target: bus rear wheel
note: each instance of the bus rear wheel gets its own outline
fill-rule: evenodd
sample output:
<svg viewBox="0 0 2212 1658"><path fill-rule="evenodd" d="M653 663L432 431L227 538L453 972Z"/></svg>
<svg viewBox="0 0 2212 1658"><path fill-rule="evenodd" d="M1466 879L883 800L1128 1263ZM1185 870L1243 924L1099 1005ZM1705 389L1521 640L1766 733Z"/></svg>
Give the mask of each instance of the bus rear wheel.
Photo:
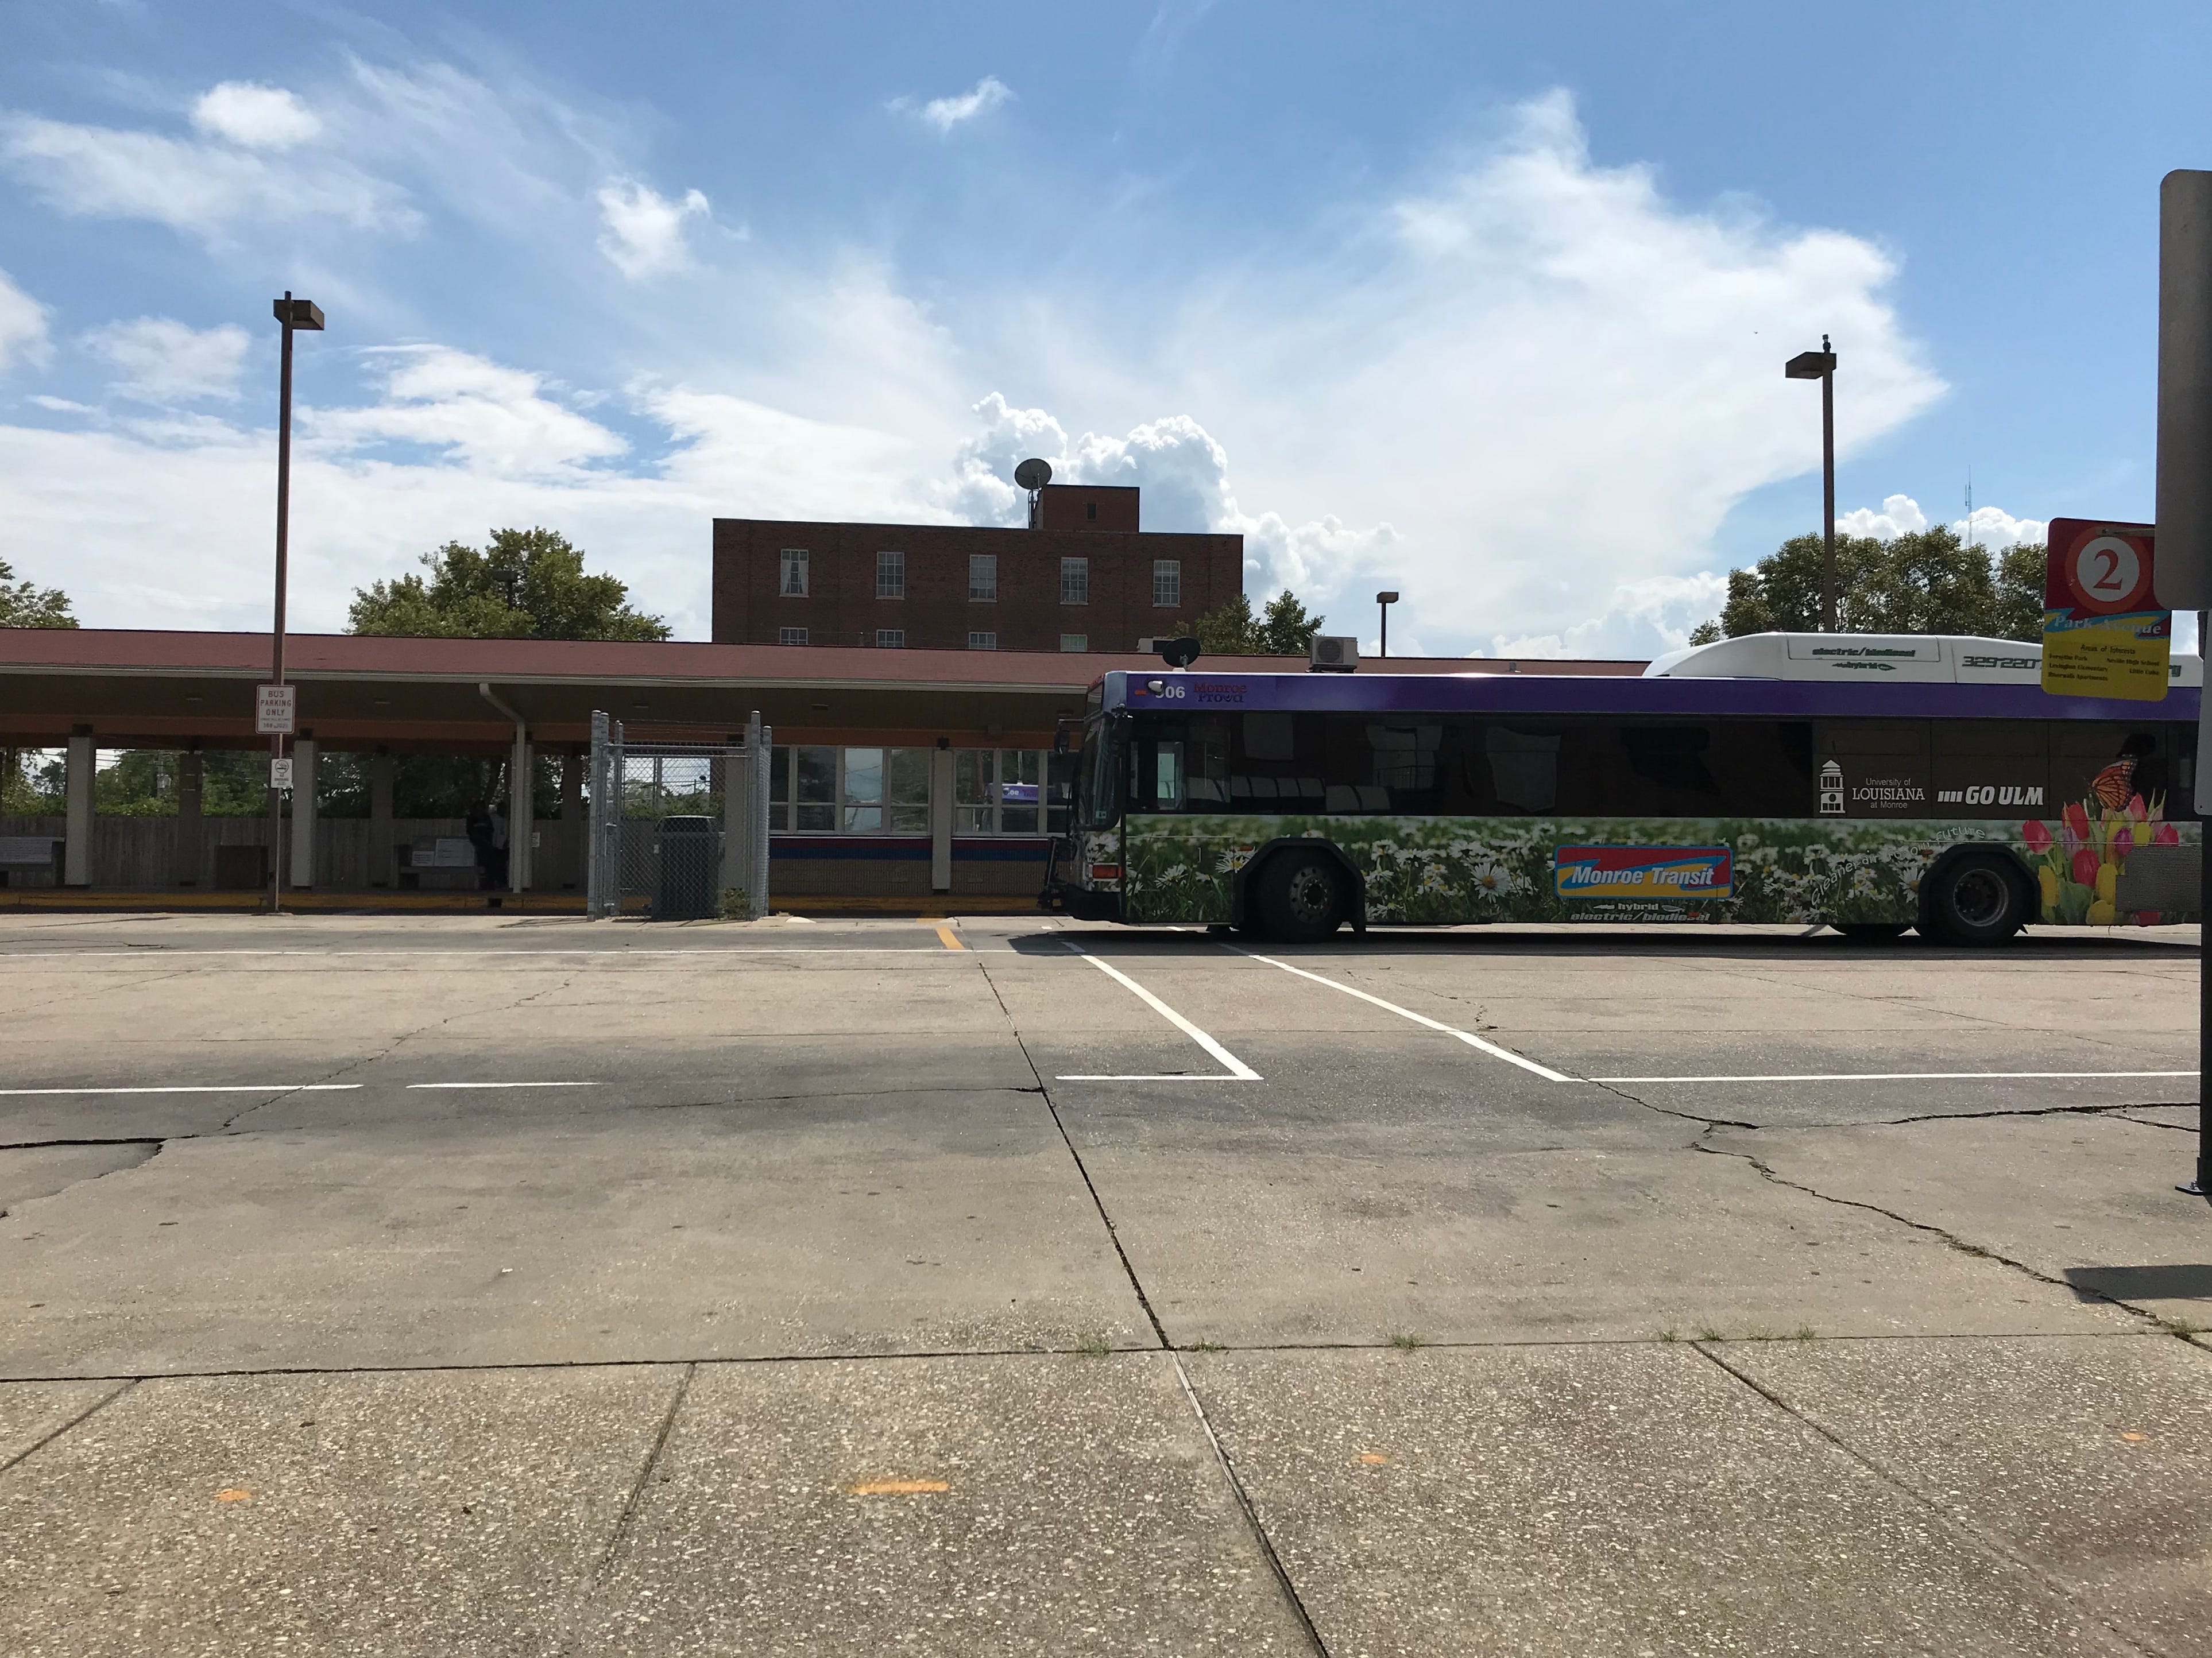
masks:
<svg viewBox="0 0 2212 1658"><path fill-rule="evenodd" d="M1986 946L2002 943L2022 928L2030 918L2032 904L2024 875L2007 855L1995 851L1967 852L1941 864L1923 881L1921 931L1942 944L1963 946Z"/></svg>
<svg viewBox="0 0 2212 1658"><path fill-rule="evenodd" d="M1349 883L1341 867L1323 853L1291 850L1271 858L1255 878L1249 896L1253 917L1264 937L1283 942L1313 942L1333 935L1343 923L1348 907Z"/></svg>

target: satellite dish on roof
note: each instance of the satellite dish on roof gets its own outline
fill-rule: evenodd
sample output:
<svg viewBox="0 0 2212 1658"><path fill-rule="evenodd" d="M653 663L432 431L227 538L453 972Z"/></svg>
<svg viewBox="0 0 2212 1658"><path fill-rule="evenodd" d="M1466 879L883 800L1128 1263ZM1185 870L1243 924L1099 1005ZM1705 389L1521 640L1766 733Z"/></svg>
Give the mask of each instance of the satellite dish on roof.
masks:
<svg viewBox="0 0 2212 1658"><path fill-rule="evenodd" d="M1052 468L1042 459L1032 458L1022 461L1014 471L1014 480L1020 488L1028 490L1039 489L1049 483L1052 476Z"/></svg>

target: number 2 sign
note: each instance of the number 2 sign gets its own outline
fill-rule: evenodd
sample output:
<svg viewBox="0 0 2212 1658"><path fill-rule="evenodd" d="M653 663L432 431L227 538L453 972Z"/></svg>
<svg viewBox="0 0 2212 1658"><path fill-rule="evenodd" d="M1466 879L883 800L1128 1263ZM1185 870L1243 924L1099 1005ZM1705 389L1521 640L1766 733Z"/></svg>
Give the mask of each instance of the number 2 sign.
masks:
<svg viewBox="0 0 2212 1658"><path fill-rule="evenodd" d="M2043 644L2042 684L2046 692L2152 700L2163 698L2168 685L2172 616L2153 597L2154 534L2152 525L2061 519L2049 524Z"/></svg>

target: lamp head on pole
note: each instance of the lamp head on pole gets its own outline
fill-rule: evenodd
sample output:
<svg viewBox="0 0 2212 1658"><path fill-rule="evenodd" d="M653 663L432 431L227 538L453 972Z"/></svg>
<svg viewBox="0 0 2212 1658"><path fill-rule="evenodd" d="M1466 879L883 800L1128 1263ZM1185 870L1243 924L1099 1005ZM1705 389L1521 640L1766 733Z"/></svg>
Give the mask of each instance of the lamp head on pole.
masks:
<svg viewBox="0 0 2212 1658"><path fill-rule="evenodd" d="M1824 335L1822 350L1801 353L1788 361L1785 366L1785 377L1793 380L1820 380L1834 372L1837 363L1836 355L1828 347L1827 337Z"/></svg>
<svg viewBox="0 0 2212 1658"><path fill-rule="evenodd" d="M1389 605L1399 601L1399 593L1395 591L1378 592L1376 597L1376 602L1380 605Z"/></svg>
<svg viewBox="0 0 2212 1658"><path fill-rule="evenodd" d="M274 302L274 313L276 319L288 329L317 331L325 330L325 315L319 307L310 301L293 298L289 290L284 296Z"/></svg>

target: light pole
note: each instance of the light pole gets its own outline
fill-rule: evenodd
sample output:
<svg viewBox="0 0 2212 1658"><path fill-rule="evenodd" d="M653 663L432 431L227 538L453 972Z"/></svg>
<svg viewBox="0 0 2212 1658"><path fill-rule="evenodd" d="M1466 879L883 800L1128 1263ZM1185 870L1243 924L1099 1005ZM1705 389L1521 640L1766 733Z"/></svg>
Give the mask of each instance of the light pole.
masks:
<svg viewBox="0 0 2212 1658"><path fill-rule="evenodd" d="M1823 630L1833 633L1837 628L1837 603L1835 563L1835 503L1832 383L1838 359L1825 333L1820 351L1800 353L1785 364L1785 377L1793 380L1820 380L1822 390L1824 511Z"/></svg>
<svg viewBox="0 0 2212 1658"><path fill-rule="evenodd" d="M310 301L295 300L289 289L274 305L274 313L282 326L278 444L272 683L283 687L288 565L289 457L293 373L293 337L295 330L319 331L325 328L324 313ZM270 785L270 914L280 914L283 860L283 791L277 781L288 732L278 730L271 733L271 766Z"/></svg>
<svg viewBox="0 0 2212 1658"><path fill-rule="evenodd" d="M1379 653L1382 658L1388 659L1388 614L1389 606L1398 602L1400 595L1394 590L1376 592L1376 598L1381 617L1380 647Z"/></svg>

